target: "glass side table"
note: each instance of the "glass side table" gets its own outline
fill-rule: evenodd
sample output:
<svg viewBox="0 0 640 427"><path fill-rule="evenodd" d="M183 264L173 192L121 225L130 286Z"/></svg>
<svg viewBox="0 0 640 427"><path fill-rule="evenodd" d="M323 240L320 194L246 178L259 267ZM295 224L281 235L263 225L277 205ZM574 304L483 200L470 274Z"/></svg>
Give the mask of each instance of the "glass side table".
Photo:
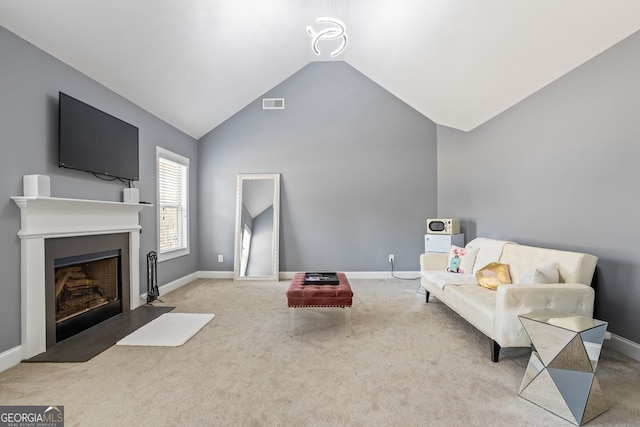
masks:
<svg viewBox="0 0 640 427"><path fill-rule="evenodd" d="M518 316L532 343L532 352L519 392L519 396L536 404L547 410L577 425L586 423L607 410L608 406L595 375L598 362L608 323L582 316L546 309Z"/></svg>

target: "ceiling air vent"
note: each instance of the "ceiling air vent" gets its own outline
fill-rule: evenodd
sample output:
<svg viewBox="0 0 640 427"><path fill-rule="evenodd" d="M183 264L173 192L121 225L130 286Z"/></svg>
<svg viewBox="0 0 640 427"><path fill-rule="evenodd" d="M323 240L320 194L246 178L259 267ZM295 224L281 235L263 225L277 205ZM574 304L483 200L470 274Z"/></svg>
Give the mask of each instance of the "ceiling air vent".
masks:
<svg viewBox="0 0 640 427"><path fill-rule="evenodd" d="M284 109L284 98L263 98L262 103L263 110L274 109Z"/></svg>

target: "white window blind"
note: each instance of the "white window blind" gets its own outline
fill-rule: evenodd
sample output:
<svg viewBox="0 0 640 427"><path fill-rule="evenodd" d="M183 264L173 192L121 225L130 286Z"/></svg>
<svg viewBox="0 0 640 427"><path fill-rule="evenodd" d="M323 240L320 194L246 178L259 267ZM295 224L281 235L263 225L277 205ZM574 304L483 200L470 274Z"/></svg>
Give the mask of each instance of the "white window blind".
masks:
<svg viewBox="0 0 640 427"><path fill-rule="evenodd" d="M165 150L158 150L158 227L158 246L159 260L165 255L164 259L188 253L188 160L187 159Z"/></svg>

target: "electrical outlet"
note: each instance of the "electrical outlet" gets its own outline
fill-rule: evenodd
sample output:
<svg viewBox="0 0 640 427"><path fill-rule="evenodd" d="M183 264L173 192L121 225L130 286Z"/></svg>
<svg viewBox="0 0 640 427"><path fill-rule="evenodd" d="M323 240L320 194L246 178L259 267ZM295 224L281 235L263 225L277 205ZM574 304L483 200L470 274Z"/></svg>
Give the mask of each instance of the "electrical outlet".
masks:
<svg viewBox="0 0 640 427"><path fill-rule="evenodd" d="M393 254L389 254L388 259L389 259L389 263L393 263L394 261L394 256Z"/></svg>
<svg viewBox="0 0 640 427"><path fill-rule="evenodd" d="M218 256L218 262L221 263L223 262L223 256L224 255L220 254Z"/></svg>

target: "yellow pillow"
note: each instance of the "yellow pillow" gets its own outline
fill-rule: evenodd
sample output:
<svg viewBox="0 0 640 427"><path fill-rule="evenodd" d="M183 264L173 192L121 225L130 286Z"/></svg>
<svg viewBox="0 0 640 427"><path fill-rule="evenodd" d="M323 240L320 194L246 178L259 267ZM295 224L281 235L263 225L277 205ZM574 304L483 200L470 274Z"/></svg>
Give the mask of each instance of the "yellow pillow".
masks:
<svg viewBox="0 0 640 427"><path fill-rule="evenodd" d="M495 262L492 262L487 265L476 272L476 278L479 285L489 289L494 290L501 284L508 284L512 283L510 277L508 265Z"/></svg>

